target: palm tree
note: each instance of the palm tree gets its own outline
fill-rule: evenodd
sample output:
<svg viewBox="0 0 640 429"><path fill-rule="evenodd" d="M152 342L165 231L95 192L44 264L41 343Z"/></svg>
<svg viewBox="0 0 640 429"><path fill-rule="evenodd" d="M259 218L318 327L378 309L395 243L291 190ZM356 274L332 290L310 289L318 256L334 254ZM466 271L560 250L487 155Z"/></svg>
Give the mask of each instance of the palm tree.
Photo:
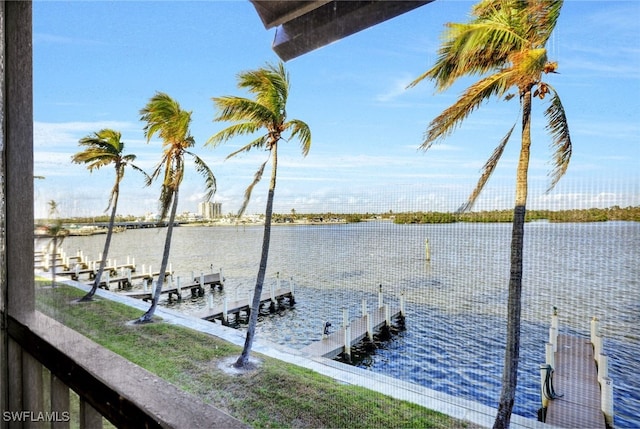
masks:
<svg viewBox="0 0 640 429"><path fill-rule="evenodd" d="M182 110L179 103L165 93L157 92L140 112L142 121L147 123L144 128L147 144L156 133L162 141L163 147L163 155L151 175L146 178L148 187L163 173L160 198L160 218L164 220L169 212L169 218L159 276L151 306L147 312L137 320L137 323L151 322L158 303L168 263L173 229L178 205L179 188L183 178L185 169L185 154L190 155L194 162L196 171L204 177L206 186L205 201L209 200L216 190L216 179L211 170L203 160L188 150L196 144L190 133L191 112Z"/></svg>
<svg viewBox="0 0 640 429"><path fill-rule="evenodd" d="M546 128L552 140L554 166L549 191L567 171L572 148L565 112L555 88L542 80L543 74L555 73L558 64L548 60L545 46L559 18L563 0L483 0L473 7L470 23L449 23L435 65L413 82L410 87L427 78L435 81L437 90L441 92L450 87L458 78L469 75L480 75L481 79L465 90L458 100L430 123L420 148L427 150L435 141L445 138L469 115L484 102L493 97L510 99L514 96L507 92L513 88L519 96L522 128L520 155L516 175L516 190L511 247L511 261L507 313L507 334L501 393L494 428L508 428L515 398L519 357L524 224L528 188L527 179L531 140L531 111L533 98L547 99L548 105L544 113L547 120ZM514 128L515 124L502 140L484 166L478 184L461 210L470 210L494 169Z"/></svg>
<svg viewBox="0 0 640 429"><path fill-rule="evenodd" d="M141 169L132 163L137 157L131 154L123 155L124 144L121 140L121 133L110 129L104 129L83 138L79 142L79 146L86 148L72 156L72 162L78 164L85 164L90 173L106 165L113 165L115 169L115 182L111 192L109 202L105 212L111 208L109 224L99 269L91 289L86 295L78 301L84 302L92 300L99 286L106 263L110 246L118 203L120 183L124 176L126 166L128 165L137 170L144 173Z"/></svg>
<svg viewBox="0 0 640 429"><path fill-rule="evenodd" d="M52 248L51 260L52 278L52 287L56 286L55 282L56 272L56 263L59 245L60 247L69 232L63 225L62 220L57 218L58 212L58 205L55 200L51 200L48 202L49 208L49 215L51 222L46 226L47 234L51 239L47 247Z"/></svg>
<svg viewBox="0 0 640 429"><path fill-rule="evenodd" d="M234 367L247 367L256 327L261 295L267 266L270 240L271 223L277 172L277 153L278 143L282 140L299 139L303 156L309 153L311 142L311 134L307 123L294 119L287 121L286 106L289 90L289 76L281 62L277 65L266 64L266 67L251 71L243 72L238 75L238 87L245 89L254 95L255 99L231 96L213 98L214 105L219 111L214 120L236 122L213 136L205 144L215 146L234 137L264 131L255 139L238 150L228 155L227 159L241 153L247 152L254 148L266 150L268 154L267 158L257 171L252 182L245 191L244 201L237 216L242 216L248 204L254 187L261 179L269 158L272 162L271 175L265 214L264 231L260 264L257 276L247 333L243 350ZM283 137L286 132L290 138Z"/></svg>

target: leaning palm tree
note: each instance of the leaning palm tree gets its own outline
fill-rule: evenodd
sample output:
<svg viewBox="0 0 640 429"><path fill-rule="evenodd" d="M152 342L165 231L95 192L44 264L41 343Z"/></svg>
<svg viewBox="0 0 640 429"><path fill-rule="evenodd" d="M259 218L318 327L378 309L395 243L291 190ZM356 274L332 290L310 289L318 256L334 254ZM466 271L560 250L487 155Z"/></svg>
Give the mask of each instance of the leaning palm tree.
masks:
<svg viewBox="0 0 640 429"><path fill-rule="evenodd" d="M121 140L121 133L111 129L103 129L79 140L79 145L85 149L72 156L72 162L78 164L85 164L90 173L104 166L112 165L115 169L115 182L110 194L109 202L105 212L111 208L109 224L99 268L90 291L78 301L84 302L92 300L99 286L106 263L112 237L120 189L120 184L124 176L126 166L129 165L136 170L145 173L133 163L137 156L130 154L124 155L124 144Z"/></svg>
<svg viewBox="0 0 640 429"><path fill-rule="evenodd" d="M259 136L238 150L228 155L227 159L255 148L266 150L268 154L267 158L257 171L252 182L245 191L244 200L237 217L242 216L249 202L253 189L261 179L269 158L272 162L271 175L265 214L264 231L261 256L251 308L247 333L243 350L234 367L247 367L254 337L263 285L266 273L269 249L272 213L277 171L277 153L278 143L282 140L299 139L303 156L309 153L311 142L311 134L307 123L294 119L287 121L286 106L289 90L289 77L282 62L252 71L243 72L238 75L238 87L245 89L254 95L254 99L232 96L219 97L213 98L214 105L219 111L214 120L236 122L213 136L205 144L214 146L237 136L254 134L260 132ZM285 132L289 138L284 138Z"/></svg>
<svg viewBox="0 0 640 429"><path fill-rule="evenodd" d="M204 177L206 186L205 200L209 201L216 189L216 179L211 170L201 158L188 150L196 144L190 132L191 112L182 110L178 103L165 93L157 92L140 112L142 121L146 122L144 130L148 143L155 134L162 140L163 148L162 158L153 171L147 178L147 186L151 185L163 173L160 198L160 217L162 221L169 213L169 217L159 276L153 296L152 303L148 311L138 319L136 323L144 323L151 322L159 300L168 263L172 236L178 204L179 188L183 178L185 169L185 154L190 155L193 159L196 171Z"/></svg>
<svg viewBox="0 0 640 429"><path fill-rule="evenodd" d="M565 112L555 88L542 80L543 74L554 73L558 63L548 61L546 44L559 18L562 0L483 0L473 7L471 22L460 24L448 24L436 64L413 82L410 87L425 79L435 80L437 91L445 91L460 77L479 74L480 80L465 90L459 99L431 122L426 132L421 148L427 151L434 142L446 137L481 104L493 97L511 99L514 95L507 93L513 88L518 95L522 127L520 155L516 175L516 189L511 248L511 261L507 313L507 334L501 393L494 428L508 428L515 398L520 344L521 303L524 227L528 187L527 179L531 140L531 120L532 98L547 99L548 104L544 113L547 120L546 128L550 135L554 152L554 162L549 191L567 171L572 148ZM502 140L484 166L478 184L461 210L470 210L494 170L514 129L515 124Z"/></svg>

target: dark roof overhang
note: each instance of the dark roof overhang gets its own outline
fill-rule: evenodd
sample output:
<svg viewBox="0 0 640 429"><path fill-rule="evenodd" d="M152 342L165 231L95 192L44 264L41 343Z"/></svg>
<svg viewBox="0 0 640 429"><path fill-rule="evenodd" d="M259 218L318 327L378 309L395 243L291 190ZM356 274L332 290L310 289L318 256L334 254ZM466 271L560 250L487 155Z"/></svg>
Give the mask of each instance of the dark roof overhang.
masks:
<svg viewBox="0 0 640 429"><path fill-rule="evenodd" d="M349 0L312 0L308 1L286 0L251 0L266 29L276 27L276 32L272 48L280 58L286 61L397 16L433 1L371 0L367 1Z"/></svg>

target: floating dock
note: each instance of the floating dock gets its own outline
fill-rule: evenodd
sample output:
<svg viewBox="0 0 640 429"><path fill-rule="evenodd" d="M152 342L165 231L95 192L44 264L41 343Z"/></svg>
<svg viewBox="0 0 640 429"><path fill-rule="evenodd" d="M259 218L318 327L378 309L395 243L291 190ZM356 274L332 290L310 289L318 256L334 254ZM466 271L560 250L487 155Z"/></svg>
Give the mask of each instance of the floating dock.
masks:
<svg viewBox="0 0 640 429"><path fill-rule="evenodd" d="M393 319L399 320L401 326L404 327L404 320L405 316L404 307L404 298L401 294L399 307L395 309L391 309L388 304L383 304L382 292L379 293L378 307L369 313L365 299L362 303L362 316L349 322L348 314L343 314L343 326L332 334L328 334L329 325L325 322L323 337L321 340L310 344L302 349L302 352L312 356L326 357L331 359L335 358L343 353L348 361L351 357L351 348L366 339L373 344L373 336L382 330L390 328Z"/></svg>
<svg viewBox="0 0 640 429"><path fill-rule="evenodd" d="M541 365L542 407L541 420L556 427L581 429L585 428L596 429L613 428L613 386L608 374L608 359L602 350L602 338L599 334L597 320L592 321L591 339L572 335L558 335L557 314L554 310L549 336L550 341L546 346L546 364Z"/></svg>

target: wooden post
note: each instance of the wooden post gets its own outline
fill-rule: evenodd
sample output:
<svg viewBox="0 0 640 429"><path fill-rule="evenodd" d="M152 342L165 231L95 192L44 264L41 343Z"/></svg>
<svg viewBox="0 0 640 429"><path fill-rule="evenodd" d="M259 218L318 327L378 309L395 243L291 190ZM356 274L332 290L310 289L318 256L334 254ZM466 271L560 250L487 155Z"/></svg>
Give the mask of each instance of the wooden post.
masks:
<svg viewBox="0 0 640 429"><path fill-rule="evenodd" d="M228 324L228 314L227 316L228 308L228 299L225 295L223 302L223 310L222 321L224 325ZM212 293L208 296L212 297Z"/></svg>
<svg viewBox="0 0 640 429"><path fill-rule="evenodd" d="M105 274L106 278L105 283L105 289L108 290L109 290L110 276L110 271L108 270L106 270ZM98 286L99 288L99 285Z"/></svg>
<svg viewBox="0 0 640 429"><path fill-rule="evenodd" d="M179 300L181 297L181 280L180 276L177 276L176 281L176 287Z"/></svg>
<svg viewBox="0 0 640 429"><path fill-rule="evenodd" d="M133 270L129 269L127 271L127 280L129 284L130 286L132 282L132 271Z"/></svg>
<svg viewBox="0 0 640 429"><path fill-rule="evenodd" d="M554 353L557 352L557 329L552 327L550 327L549 330L549 342L553 345L553 349Z"/></svg>
<svg viewBox="0 0 640 429"><path fill-rule="evenodd" d="M379 285L378 300L378 308L382 308L383 306L383 299L382 284Z"/></svg>
<svg viewBox="0 0 640 429"><path fill-rule="evenodd" d="M541 364L539 368L540 368L540 387L541 401L542 407L543 409L548 407L549 399L546 395L545 390L545 386L547 374L547 370L548 366L545 364Z"/></svg>
<svg viewBox="0 0 640 429"><path fill-rule="evenodd" d="M427 239L425 239L425 257L426 261L430 261L431 259L431 255L430 251L429 240Z"/></svg>
<svg viewBox="0 0 640 429"><path fill-rule="evenodd" d="M604 415L607 426L613 428L614 419L613 400L613 381L608 377L604 377L601 386L601 409Z"/></svg>
<svg viewBox="0 0 640 429"><path fill-rule="evenodd" d="M225 280L223 275L223 271L221 267L219 270L219 276L221 285L224 286Z"/></svg>
<svg viewBox="0 0 640 429"><path fill-rule="evenodd" d="M599 357L602 353L603 340L601 335L599 333L595 335L593 343L594 353L594 358L599 365L599 360L598 362Z"/></svg>
<svg viewBox="0 0 640 429"><path fill-rule="evenodd" d="M366 298L363 298L362 303L362 317L364 317L368 312L367 307Z"/></svg>
<svg viewBox="0 0 640 429"><path fill-rule="evenodd" d="M294 288L293 277L290 278L289 286L291 295L294 296Z"/></svg>
<svg viewBox="0 0 640 429"><path fill-rule="evenodd" d="M555 355L553 349L553 344L549 342L545 344L545 359L547 364L550 365L552 369L555 369Z"/></svg>
<svg viewBox="0 0 640 429"><path fill-rule="evenodd" d="M204 287L204 274L205 273L201 272L200 277L200 285L203 289Z"/></svg>
<svg viewBox="0 0 640 429"><path fill-rule="evenodd" d="M343 321L342 326L345 327L349 324L348 315L348 309L345 307L343 307Z"/></svg>
<svg viewBox="0 0 640 429"><path fill-rule="evenodd" d="M371 316L368 312L364 317L365 319L365 323L367 334L368 339L372 342L373 342L373 333Z"/></svg>
<svg viewBox="0 0 640 429"><path fill-rule="evenodd" d="M351 329L350 325L347 325L344 329L344 349L345 357L346 355L348 361L351 361Z"/></svg>
<svg viewBox="0 0 640 429"><path fill-rule="evenodd" d="M400 309L400 313L401 317L405 318L405 305L404 292L401 292L399 299L400 305L399 303Z"/></svg>
<svg viewBox="0 0 640 429"><path fill-rule="evenodd" d="M391 326L390 313L388 304L384 304L385 320L386 326L389 327Z"/></svg>
<svg viewBox="0 0 640 429"><path fill-rule="evenodd" d="M602 386L604 378L608 378L608 355L604 353L599 354L598 363L598 380L601 385Z"/></svg>
<svg viewBox="0 0 640 429"><path fill-rule="evenodd" d="M594 316L591 321L590 326L590 341L593 345L595 341L595 336L598 334L599 330L599 323L598 318Z"/></svg>

